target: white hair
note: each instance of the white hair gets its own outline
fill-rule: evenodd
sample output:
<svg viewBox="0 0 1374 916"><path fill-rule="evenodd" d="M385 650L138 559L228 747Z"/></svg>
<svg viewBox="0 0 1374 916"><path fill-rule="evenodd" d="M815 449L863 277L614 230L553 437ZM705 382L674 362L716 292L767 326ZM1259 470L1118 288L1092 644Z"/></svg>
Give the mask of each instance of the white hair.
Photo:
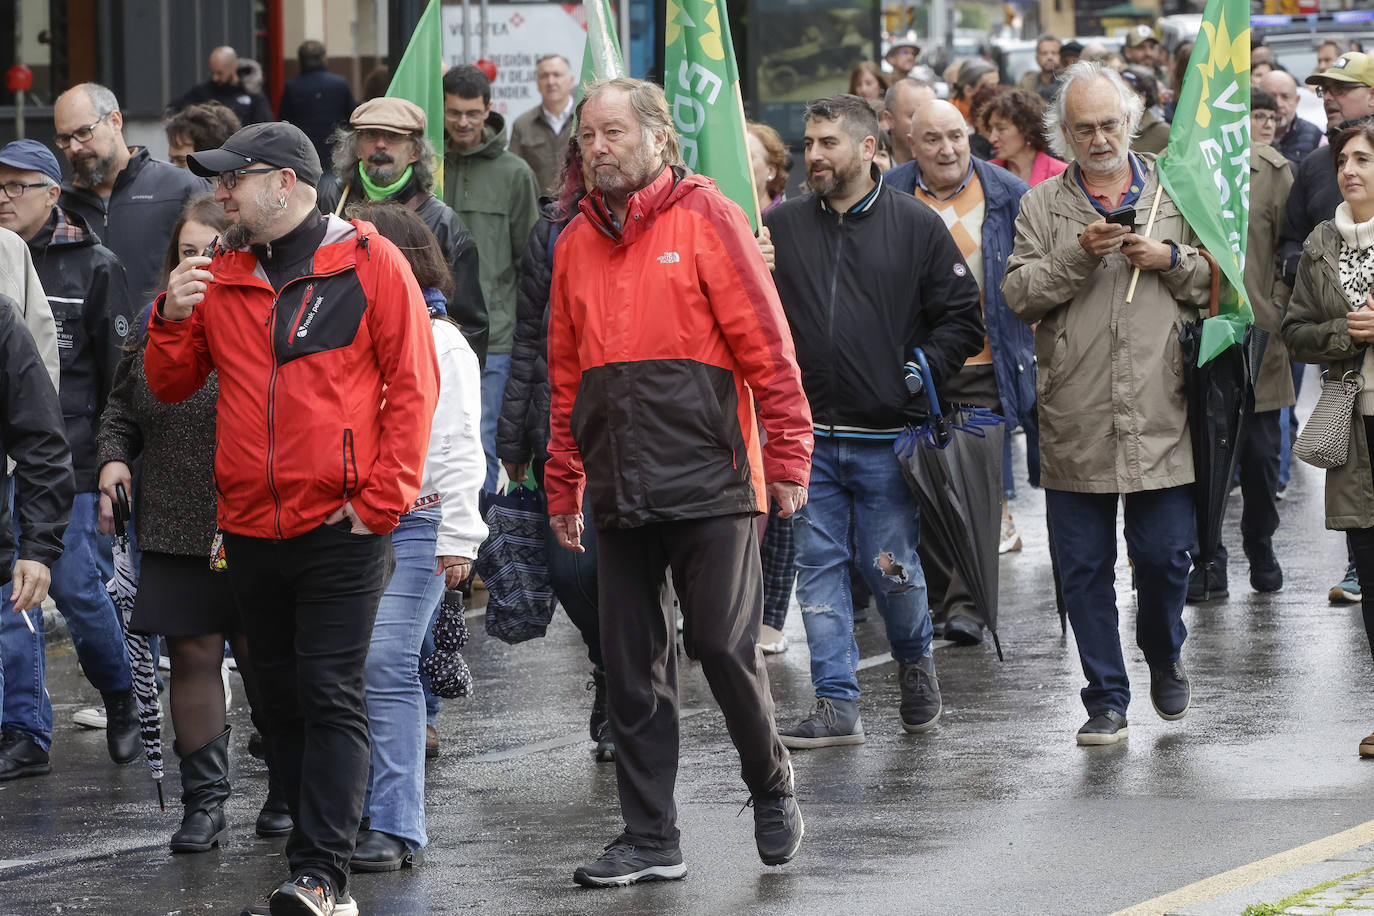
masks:
<svg viewBox="0 0 1374 916"><path fill-rule="evenodd" d="M1144 111L1143 100L1123 79L1117 71L1101 63L1081 60L1065 70L1053 103L1047 108L1044 118L1045 137L1054 156L1066 162L1075 162L1075 155L1066 133L1066 101L1071 85L1080 82L1090 82L1101 79L1109 82L1117 92L1124 118L1127 138L1135 136Z"/></svg>

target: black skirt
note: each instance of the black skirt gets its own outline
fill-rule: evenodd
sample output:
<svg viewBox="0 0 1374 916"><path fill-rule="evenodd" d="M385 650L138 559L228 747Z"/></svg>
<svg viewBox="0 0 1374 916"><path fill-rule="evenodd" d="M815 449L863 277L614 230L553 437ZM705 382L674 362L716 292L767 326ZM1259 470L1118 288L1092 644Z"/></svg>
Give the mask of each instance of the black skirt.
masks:
<svg viewBox="0 0 1374 916"><path fill-rule="evenodd" d="M137 633L184 637L221 633L228 635L241 629L238 613L230 593L225 573L212 571L207 556L183 556L144 551L142 555L140 578L130 628Z"/></svg>

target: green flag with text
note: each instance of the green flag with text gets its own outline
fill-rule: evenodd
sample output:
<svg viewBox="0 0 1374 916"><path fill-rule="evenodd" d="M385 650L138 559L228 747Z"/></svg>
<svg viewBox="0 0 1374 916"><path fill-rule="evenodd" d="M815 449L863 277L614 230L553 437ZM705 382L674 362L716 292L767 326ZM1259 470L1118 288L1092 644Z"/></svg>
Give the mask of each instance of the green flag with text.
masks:
<svg viewBox="0 0 1374 916"><path fill-rule="evenodd" d="M580 98L587 85L599 79L608 79L626 75L614 18L608 0L584 0L583 7L586 20L587 35L576 96Z"/></svg>
<svg viewBox="0 0 1374 916"><path fill-rule="evenodd" d="M1205 248L1216 259L1224 275L1218 316L1204 321L1198 365L1203 365L1233 343L1239 343L1254 317L1245 296L1243 275L1248 219L1250 136L1250 0L1208 0L1182 87L1166 153L1159 161L1159 180Z"/></svg>
<svg viewBox="0 0 1374 916"><path fill-rule="evenodd" d="M426 136L433 142L436 153L434 172L436 182L435 195L442 197L444 133L443 68L442 39L440 17L440 0L430 0L415 29L386 92L387 97L402 98L414 103L424 110L426 118Z"/></svg>
<svg viewBox="0 0 1374 916"><path fill-rule="evenodd" d="M666 0L665 91L680 139L683 158L688 168L714 179L723 193L742 207L756 232L760 225L745 132L745 121L736 62L724 0Z"/></svg>

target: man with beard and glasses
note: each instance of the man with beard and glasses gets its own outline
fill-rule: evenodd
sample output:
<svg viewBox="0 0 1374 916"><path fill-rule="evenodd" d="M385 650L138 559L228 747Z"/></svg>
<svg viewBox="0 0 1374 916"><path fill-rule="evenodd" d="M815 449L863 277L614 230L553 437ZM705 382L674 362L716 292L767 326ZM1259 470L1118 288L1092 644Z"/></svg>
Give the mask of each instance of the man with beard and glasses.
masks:
<svg viewBox="0 0 1374 916"><path fill-rule="evenodd" d="M593 83L586 91L576 126L584 169L595 185L559 238L553 268L549 329L550 437L545 475L551 526L562 546L581 551L583 489L588 489L597 539L599 607L610 721L624 829L597 860L574 871L577 884L602 888L684 876L674 795L679 749L677 662L672 608L661 597L668 569L681 604L685 651L699 661L735 744L754 811L756 847L764 864L780 865L794 858L804 835L787 751L778 739L766 667L757 645L763 612L763 581L754 519L774 497L787 517L805 504L813 436L793 346L769 273L742 211L704 177L690 174L681 164L678 140L662 89L644 81L620 78Z"/></svg>
<svg viewBox="0 0 1374 916"><path fill-rule="evenodd" d="M925 418L927 398L909 391L902 368L918 347L926 353L938 389L982 348L984 334L977 283L949 231L933 210L887 185L872 163L878 124L867 102L850 94L812 101L807 107L804 152L810 196L783 202L766 219L776 251L775 283L796 345L805 390L813 411L815 442L809 499L794 523L798 596L810 651L816 709L780 736L790 749L858 744L866 740L858 709L857 650L848 575L851 562L861 571L875 596L899 670L901 727L909 733L927 732L938 720L943 706L932 653L932 625L920 557L918 509L892 445L905 426Z"/></svg>
<svg viewBox="0 0 1374 916"><path fill-rule="evenodd" d="M426 136L426 113L417 105L404 99L379 97L360 104L349 117L349 126L340 128L328 139L333 152L333 173L326 174L320 184L318 205L322 212L343 213L352 201L392 200L413 210L435 236L450 267L454 292L447 306L447 313L459 326L481 362L485 360L488 335L488 319L479 276L477 248L460 217L434 194L436 153L432 142Z"/></svg>
<svg viewBox="0 0 1374 916"><path fill-rule="evenodd" d="M1041 469L1050 532L1060 565L1063 596L1088 685L1080 693L1089 718L1077 734L1078 745L1114 744L1126 738L1130 691L1120 639L1114 583L1117 504L1124 501L1125 536L1137 583L1137 642L1151 671L1150 701L1162 719L1177 720L1189 710L1190 685L1180 660L1186 629L1181 618L1196 531L1191 493L1194 477L1179 332L1209 300L1211 271L1172 199L1161 193L1152 233L1142 236L1159 185L1155 156L1133 153L1129 145L1142 116L1143 102L1112 68L1084 60L1066 71L1062 88L1047 117L1048 138L1055 156L1073 164L1062 174L1031 188L1021 200L1015 243L1002 286L1007 306L1024 321L1035 325ZM1124 296L1135 268L1140 271L1132 302Z"/></svg>
<svg viewBox="0 0 1374 916"><path fill-rule="evenodd" d="M147 338L144 373L155 397L177 403L198 391L212 370L218 373L215 477L229 588L239 609L264 701L262 712L269 765L280 776L295 827L285 850L292 877L249 914L357 914L346 885L367 786L369 746L364 699L364 665L380 598L395 565L389 535L418 494L437 396L438 368L427 308L407 261L371 224L320 215L314 186L322 175L317 153L304 132L282 121L240 129L220 149L190 154L190 169L215 181L230 227L212 257L186 257L170 276L166 295L158 299Z"/></svg>
<svg viewBox="0 0 1374 916"><path fill-rule="evenodd" d="M1297 83L1292 75L1282 70L1272 70L1260 78L1259 88L1273 95L1276 102L1278 118L1272 145L1288 159L1295 169L1305 157L1321 143L1322 131L1318 126L1298 116L1299 93Z"/></svg>
<svg viewBox="0 0 1374 916"><path fill-rule="evenodd" d="M1279 254L1284 283L1291 289L1295 284L1297 267L1306 239L1319 224L1334 217L1337 208L1342 201L1329 146L1320 146L1307 154L1297 166L1294 181L1288 195L1280 238ZM1326 67L1308 76L1305 82L1315 87L1322 97L1328 121L1327 138L1333 141L1343 130L1374 118L1374 57L1357 52L1349 52L1338 57ZM1328 600L1334 604L1358 603L1362 596L1362 585L1357 574L1352 547L1347 538L1347 566L1342 580L1328 589Z"/></svg>
<svg viewBox="0 0 1374 916"><path fill-rule="evenodd" d="M75 178L64 186L58 206L80 218L124 264L130 296L136 300L151 295L160 284L163 255L170 241L170 234L186 199L209 189L209 183L185 170L152 158L147 148L126 146L123 134L124 119L116 97L108 88L94 83L81 83L59 96L54 107L55 143L71 164Z"/></svg>

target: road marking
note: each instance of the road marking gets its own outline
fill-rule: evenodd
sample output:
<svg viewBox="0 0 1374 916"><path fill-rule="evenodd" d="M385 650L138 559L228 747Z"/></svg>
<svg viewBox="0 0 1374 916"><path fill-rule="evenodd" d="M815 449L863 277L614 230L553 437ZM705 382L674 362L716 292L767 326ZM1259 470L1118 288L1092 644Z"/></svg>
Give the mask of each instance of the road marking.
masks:
<svg viewBox="0 0 1374 916"><path fill-rule="evenodd" d="M1335 834L1204 879L1169 893L1116 912L1110 916L1158 916L1180 907L1212 899L1298 867L1324 861L1374 840L1374 820Z"/></svg>

